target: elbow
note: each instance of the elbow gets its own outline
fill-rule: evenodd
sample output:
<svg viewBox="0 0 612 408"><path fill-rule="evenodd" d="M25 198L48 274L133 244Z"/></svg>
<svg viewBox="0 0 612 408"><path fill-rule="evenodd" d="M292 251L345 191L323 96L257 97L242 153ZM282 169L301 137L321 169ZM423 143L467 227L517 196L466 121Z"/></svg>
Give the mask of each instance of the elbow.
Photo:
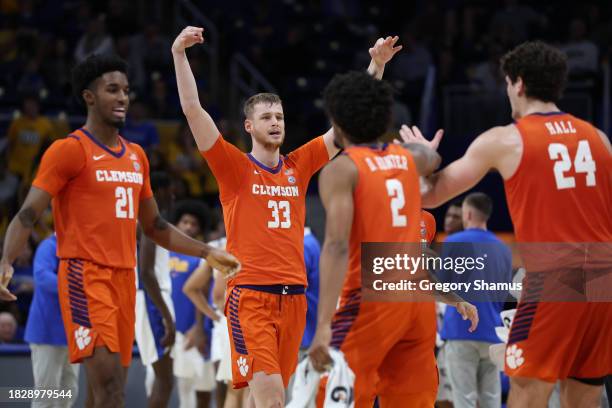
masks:
<svg viewBox="0 0 612 408"><path fill-rule="evenodd" d="M186 296L191 300L192 300L195 294L196 289L192 287L194 286L187 284L185 284L182 289L183 294Z"/></svg>
<svg viewBox="0 0 612 408"><path fill-rule="evenodd" d="M166 241L167 243L168 238L167 234L170 230L170 224L158 213L153 219L147 222L142 222L142 230L146 237L150 239L154 243L163 247L167 248Z"/></svg>
<svg viewBox="0 0 612 408"><path fill-rule="evenodd" d="M197 115L201 108L201 106L198 100L193 100L189 101L181 102L181 106L183 114L188 118Z"/></svg>
<svg viewBox="0 0 612 408"><path fill-rule="evenodd" d="M433 209L437 208L442 205L444 201L439 200L434 197L431 195L423 195L421 204L422 208L427 209Z"/></svg>
<svg viewBox="0 0 612 408"><path fill-rule="evenodd" d="M142 225L142 231L145 236L151 240L155 241L155 228L151 225Z"/></svg>

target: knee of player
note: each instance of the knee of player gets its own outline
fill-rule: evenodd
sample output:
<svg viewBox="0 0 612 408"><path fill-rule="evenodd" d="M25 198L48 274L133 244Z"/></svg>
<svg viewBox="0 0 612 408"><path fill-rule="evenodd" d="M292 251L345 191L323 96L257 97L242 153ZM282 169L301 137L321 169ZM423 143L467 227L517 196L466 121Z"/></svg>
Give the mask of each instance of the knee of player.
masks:
<svg viewBox="0 0 612 408"><path fill-rule="evenodd" d="M155 380L157 384L158 383L160 387L164 389L168 388L172 389L174 385L174 375L172 371L169 372L165 371L159 371L161 372L156 372L155 376Z"/></svg>
<svg viewBox="0 0 612 408"><path fill-rule="evenodd" d="M263 408L279 408L284 407L284 389L274 386L269 386L271 387L266 387L263 393L260 392L258 396L252 395L250 397L258 408L261 406Z"/></svg>
<svg viewBox="0 0 612 408"><path fill-rule="evenodd" d="M161 379L160 384L160 388L162 392L167 393L171 393L174 385L174 380L173 376Z"/></svg>
<svg viewBox="0 0 612 408"><path fill-rule="evenodd" d="M554 383L550 383L536 379L527 377L510 377L511 389L517 392L535 394L541 394L551 392L553 387L554 387Z"/></svg>
<svg viewBox="0 0 612 408"><path fill-rule="evenodd" d="M116 376L108 376L101 381L101 385L100 390L94 390L96 401L101 392L109 401L118 402L122 402L123 400L124 393L122 380Z"/></svg>
<svg viewBox="0 0 612 408"><path fill-rule="evenodd" d="M278 389L277 390L275 386L268 394L264 404L265 408L279 408L284 407L285 403L284 398L284 389Z"/></svg>
<svg viewBox="0 0 612 408"><path fill-rule="evenodd" d="M279 397L271 398L266 400L266 401L263 405L263 407L268 408L280 408L284 407L284 398L285 397L281 396Z"/></svg>

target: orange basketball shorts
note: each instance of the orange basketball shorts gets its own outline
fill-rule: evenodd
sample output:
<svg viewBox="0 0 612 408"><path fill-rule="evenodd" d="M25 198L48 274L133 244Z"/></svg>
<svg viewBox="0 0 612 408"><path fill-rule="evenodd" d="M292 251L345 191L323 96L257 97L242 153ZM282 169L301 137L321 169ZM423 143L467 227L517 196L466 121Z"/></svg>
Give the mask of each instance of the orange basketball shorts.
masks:
<svg viewBox="0 0 612 408"><path fill-rule="evenodd" d="M510 376L534 378L549 382L570 378L587 379L597 379L612 373L612 302L520 302L511 327L505 358L505 372Z"/></svg>
<svg viewBox="0 0 612 408"><path fill-rule="evenodd" d="M70 363L78 363L92 355L95 347L105 346L109 351L120 354L121 364L126 367L131 363L135 331L135 297L136 289L134 268L118 269L100 265L82 259L62 259L59 264L58 277L58 291L61 310L68 344Z"/></svg>
<svg viewBox="0 0 612 408"><path fill-rule="evenodd" d="M280 374L286 387L297 366L299 348L305 327L307 304L303 286L295 285L268 285L264 286L248 285L239 285L229 288L225 311L228 320L231 348L233 385L236 389L246 387L255 372L262 372L269 374Z"/></svg>
<svg viewBox="0 0 612 408"><path fill-rule="evenodd" d="M361 302L361 291L357 289L343 297L332 322L332 339L331 346L341 350L344 354L348 364L355 374L354 399L356 408L372 407L376 396L379 396L380 407L432 407L436 398L438 383L438 373L434 352L436 333L436 323L435 304L431 302Z"/></svg>

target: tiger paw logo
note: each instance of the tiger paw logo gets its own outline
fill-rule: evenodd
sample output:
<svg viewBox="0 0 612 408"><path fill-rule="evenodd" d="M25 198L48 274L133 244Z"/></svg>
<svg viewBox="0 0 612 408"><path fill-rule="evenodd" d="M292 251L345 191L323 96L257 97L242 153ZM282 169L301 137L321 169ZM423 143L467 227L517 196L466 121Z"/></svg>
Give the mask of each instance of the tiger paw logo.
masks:
<svg viewBox="0 0 612 408"><path fill-rule="evenodd" d="M82 326L79 327L79 328L74 331L74 334L77 346L79 350L82 350L88 346L91 341L91 336L89 336L90 330Z"/></svg>
<svg viewBox="0 0 612 408"><path fill-rule="evenodd" d="M247 375L249 368L247 361L245 357L242 356L237 359L237 361L238 367L241 375L244 377Z"/></svg>
<svg viewBox="0 0 612 408"><path fill-rule="evenodd" d="M507 348L506 353L506 362L509 368L514 369L518 368L520 366L524 363L523 350L519 348L515 344Z"/></svg>

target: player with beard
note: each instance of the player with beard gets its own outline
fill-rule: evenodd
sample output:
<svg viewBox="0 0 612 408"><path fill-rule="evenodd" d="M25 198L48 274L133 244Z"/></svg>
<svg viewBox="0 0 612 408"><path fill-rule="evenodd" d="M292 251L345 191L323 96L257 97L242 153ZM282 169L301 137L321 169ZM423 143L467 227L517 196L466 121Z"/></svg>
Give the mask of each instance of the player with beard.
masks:
<svg viewBox="0 0 612 408"><path fill-rule="evenodd" d="M71 363L84 363L88 382L93 392L93 401L89 400L87 406L104 407L124 405L124 384L132 356L135 328L135 281L136 227L138 222L144 233L157 244L167 249L205 258L221 270L230 273L239 268L239 264L233 256L188 237L166 221L160 214L150 186L148 160L141 147L122 138L117 130L124 124L129 102L129 88L126 62L114 56L91 56L73 69L73 92L87 107L87 118L84 127L53 143L44 154L36 177L22 207L7 229L0 266L2 275L0 299L12 300L16 299L6 288L13 272L11 265L25 244L38 218L53 199L53 215L57 233L58 255L60 259L58 274L58 290Z"/></svg>
<svg viewBox="0 0 612 408"><path fill-rule="evenodd" d="M244 107L244 128L252 137L252 151L248 154L243 153L223 138L210 116L201 106L195 80L184 50L204 41L202 28L188 26L176 37L172 50L181 105L199 149L218 181L227 234L227 249L238 257L242 264L242 272L228 281L228 300L225 312L228 318L232 347L233 387L239 388L250 386L250 405L270 407L284 406L284 391L297 364L298 351L305 324L306 312L305 287L307 283L303 252L306 189L313 174L338 153L332 129L287 155L281 155L279 150L285 136L284 114L281 99L276 95L268 93L254 95L247 100ZM398 37L380 38L370 50L372 60L368 72L380 79L386 64L401 47L395 45Z"/></svg>

